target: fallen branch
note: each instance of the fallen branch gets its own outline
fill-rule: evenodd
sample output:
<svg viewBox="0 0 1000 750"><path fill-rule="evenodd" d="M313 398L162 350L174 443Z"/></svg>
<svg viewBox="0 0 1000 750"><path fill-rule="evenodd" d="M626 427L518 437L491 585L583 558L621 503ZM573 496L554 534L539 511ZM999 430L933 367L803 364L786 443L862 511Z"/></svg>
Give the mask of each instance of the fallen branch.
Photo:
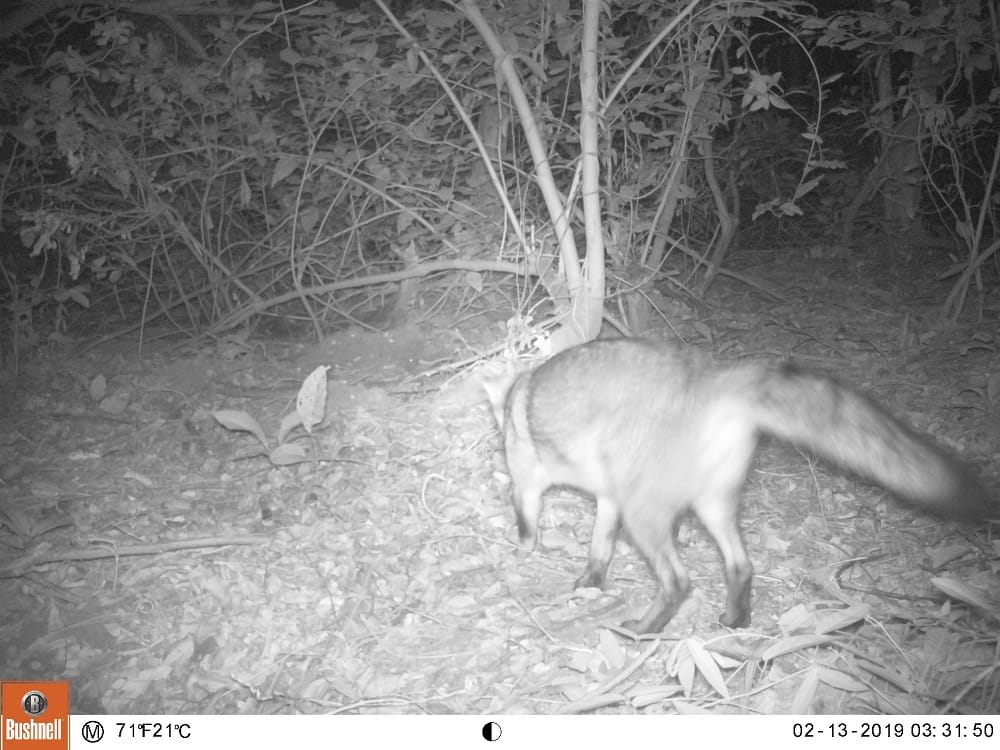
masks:
<svg viewBox="0 0 1000 750"><path fill-rule="evenodd" d="M18 577L35 568L52 563L90 560L159 554L164 552L220 546L261 544L268 541L269 537L252 535L251 536L217 537L178 540L152 544L125 546L119 547L110 542L102 542L100 547L39 553L10 561L0 565L0 578Z"/></svg>

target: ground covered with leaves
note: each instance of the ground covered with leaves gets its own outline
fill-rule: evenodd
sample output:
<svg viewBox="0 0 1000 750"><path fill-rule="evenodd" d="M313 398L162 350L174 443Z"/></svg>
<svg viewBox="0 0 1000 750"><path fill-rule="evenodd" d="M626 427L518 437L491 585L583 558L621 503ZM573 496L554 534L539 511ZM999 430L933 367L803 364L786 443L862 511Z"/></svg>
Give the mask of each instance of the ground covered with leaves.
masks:
<svg viewBox="0 0 1000 750"><path fill-rule="evenodd" d="M594 508L567 492L551 492L542 520L541 548L529 555L517 548L500 444L471 363L500 343L496 326L455 337L445 322L381 332L334 332L322 344L255 339L139 345L130 338L41 353L3 384L0 422L0 677L73 680L73 711L87 713L556 713L560 712L993 713L1000 709L1000 649L997 638L998 545L987 524L960 526L904 509L875 489L786 447L765 442L746 486L744 527L755 568L753 625L735 632L718 625L724 594L718 551L693 521L681 531L682 550L695 591L660 639L630 640L613 626L644 611L655 590L646 566L622 540L606 591L571 589L585 562ZM909 421L966 456L988 477L996 473L1000 436L991 412L997 341L970 328L923 338L925 304L904 287L878 288L862 259L803 260L778 301L745 284L720 280L705 307L671 300L672 334L723 357L786 357L845 376ZM293 433L312 459L283 466L250 434L223 429L212 412L237 409L254 416L272 442L306 375L328 364L326 419L309 434Z"/></svg>

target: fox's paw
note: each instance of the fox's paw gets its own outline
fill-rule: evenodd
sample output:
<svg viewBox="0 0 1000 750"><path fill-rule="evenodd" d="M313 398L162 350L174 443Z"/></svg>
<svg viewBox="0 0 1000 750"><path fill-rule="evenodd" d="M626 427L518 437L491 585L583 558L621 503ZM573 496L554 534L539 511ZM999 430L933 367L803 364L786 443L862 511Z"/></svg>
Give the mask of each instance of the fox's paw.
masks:
<svg viewBox="0 0 1000 750"><path fill-rule="evenodd" d="M592 587L601 589L605 588L606 582L606 568L590 565L589 564L584 573L574 582L574 589Z"/></svg>

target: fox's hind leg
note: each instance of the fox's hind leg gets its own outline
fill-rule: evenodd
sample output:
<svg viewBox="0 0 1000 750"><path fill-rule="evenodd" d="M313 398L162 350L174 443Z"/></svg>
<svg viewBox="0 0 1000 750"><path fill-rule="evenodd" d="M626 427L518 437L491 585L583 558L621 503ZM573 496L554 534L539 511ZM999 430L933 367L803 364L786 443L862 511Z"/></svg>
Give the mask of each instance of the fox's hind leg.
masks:
<svg viewBox="0 0 1000 750"><path fill-rule="evenodd" d="M596 514L593 530L588 563L584 572L575 582L575 588L592 587L604 588L606 581L608 568L615 549L615 545L621 524L621 517L618 505L603 497L597 497Z"/></svg>
<svg viewBox="0 0 1000 750"><path fill-rule="evenodd" d="M626 508L624 522L633 541L648 562L660 586L660 590L650 607L641 619L623 622L622 627L639 634L660 632L675 614L686 597L690 588L690 580L677 551L676 544L677 513L650 503L637 503Z"/></svg>
<svg viewBox="0 0 1000 750"><path fill-rule="evenodd" d="M727 588L726 608L718 620L727 627L744 627L750 624L752 566L745 549L739 525L739 489L721 491L717 490L718 494L710 495L694 505L694 512L717 543L723 559Z"/></svg>
<svg viewBox="0 0 1000 750"><path fill-rule="evenodd" d="M705 445L699 456L700 472L703 482L691 503L691 508L717 543L723 559L727 589L726 609L719 619L722 624L731 627L744 627L750 624L750 608L752 567L744 546L739 525L741 494L755 446L756 438L751 428L751 419L739 405L731 400L719 402L705 421L702 439Z"/></svg>

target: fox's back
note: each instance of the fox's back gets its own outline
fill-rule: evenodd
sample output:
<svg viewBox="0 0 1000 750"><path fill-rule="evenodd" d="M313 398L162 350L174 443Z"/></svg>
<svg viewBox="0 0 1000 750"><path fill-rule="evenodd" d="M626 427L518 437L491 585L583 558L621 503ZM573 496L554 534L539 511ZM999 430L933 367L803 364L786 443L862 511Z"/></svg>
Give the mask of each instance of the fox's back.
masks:
<svg viewBox="0 0 1000 750"><path fill-rule="evenodd" d="M719 371L705 356L635 341L624 344L620 341L596 341L564 353L533 371L524 385L523 404L529 440L555 484L574 486L593 495L610 497L624 505L630 498L654 491L675 505L691 503L703 489L702 485L718 472L744 471L754 447L754 428L744 400L735 395L734 387L742 377L740 370Z"/></svg>

